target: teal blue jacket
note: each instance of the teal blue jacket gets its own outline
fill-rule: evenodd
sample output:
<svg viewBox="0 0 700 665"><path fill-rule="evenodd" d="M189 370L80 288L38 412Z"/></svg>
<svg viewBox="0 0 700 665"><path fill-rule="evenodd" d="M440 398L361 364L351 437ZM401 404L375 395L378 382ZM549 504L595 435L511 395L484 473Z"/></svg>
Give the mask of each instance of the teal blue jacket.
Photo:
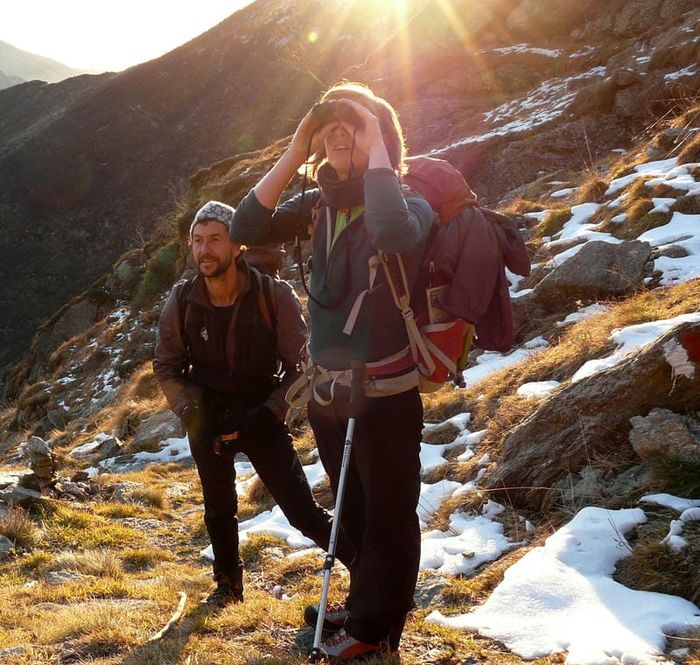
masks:
<svg viewBox="0 0 700 665"><path fill-rule="evenodd" d="M404 348L408 342L403 318L394 303L385 277L380 267L374 287L364 299L357 321L351 334L344 334L343 329L358 295L369 286L369 258L380 250L403 255L409 284L414 284L433 219L433 211L423 197L402 187L394 171L386 167L366 171L364 175L364 213L354 220L341 232L327 255L327 229L323 213L313 232L312 241L310 293L327 307L309 301L311 355L315 362L330 370L348 369L352 360L372 362L388 356ZM302 205L300 194L279 205L274 211L262 206L252 190L241 202L236 211L230 233L234 240L248 244L291 241L297 236L308 239L312 211L321 197L320 189L307 191Z"/></svg>

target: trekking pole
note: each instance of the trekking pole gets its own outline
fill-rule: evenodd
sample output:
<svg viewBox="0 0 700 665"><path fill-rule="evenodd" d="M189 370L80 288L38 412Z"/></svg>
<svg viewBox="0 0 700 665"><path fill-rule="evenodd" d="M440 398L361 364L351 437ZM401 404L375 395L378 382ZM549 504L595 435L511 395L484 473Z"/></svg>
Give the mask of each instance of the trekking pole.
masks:
<svg viewBox="0 0 700 665"><path fill-rule="evenodd" d="M342 509L355 425L356 417L359 413L363 391L364 365L359 361L351 361L351 391L349 403L349 416L339 477L339 481L332 522L328 551L324 561L322 590L314 638L313 646L309 658L309 663L317 663L321 654L320 645L325 619L330 583L330 577L335 561L335 554Z"/></svg>

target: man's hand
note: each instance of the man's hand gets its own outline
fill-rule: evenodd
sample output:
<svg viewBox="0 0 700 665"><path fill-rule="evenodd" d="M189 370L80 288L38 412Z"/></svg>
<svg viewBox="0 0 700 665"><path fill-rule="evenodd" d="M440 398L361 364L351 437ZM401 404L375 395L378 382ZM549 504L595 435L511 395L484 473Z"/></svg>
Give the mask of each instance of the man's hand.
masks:
<svg viewBox="0 0 700 665"><path fill-rule="evenodd" d="M212 452L216 455L220 456L223 452L223 450L226 445L236 441L239 439L239 432L237 431L229 434L225 434L215 437L212 443Z"/></svg>

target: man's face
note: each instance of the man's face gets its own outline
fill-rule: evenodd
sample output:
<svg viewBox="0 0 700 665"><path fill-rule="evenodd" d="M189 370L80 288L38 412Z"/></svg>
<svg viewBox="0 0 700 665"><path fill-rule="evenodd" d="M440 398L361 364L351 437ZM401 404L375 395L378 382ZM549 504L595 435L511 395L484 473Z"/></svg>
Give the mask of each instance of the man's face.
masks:
<svg viewBox="0 0 700 665"><path fill-rule="evenodd" d="M218 277L226 273L235 259L240 253L240 245L231 241L226 225L216 220L206 220L199 223L194 227L191 240L193 256L199 271L205 277Z"/></svg>

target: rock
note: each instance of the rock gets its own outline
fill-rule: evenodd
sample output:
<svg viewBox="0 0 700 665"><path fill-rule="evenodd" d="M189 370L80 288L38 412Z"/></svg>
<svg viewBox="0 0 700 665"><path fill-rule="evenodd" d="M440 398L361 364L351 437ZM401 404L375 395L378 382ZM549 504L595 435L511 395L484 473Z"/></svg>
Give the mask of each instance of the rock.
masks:
<svg viewBox="0 0 700 665"><path fill-rule="evenodd" d="M96 436L94 440L73 449L69 452L69 456L83 460L98 460L113 456L119 453L122 449L123 445L119 439L106 433L101 433Z"/></svg>
<svg viewBox="0 0 700 665"><path fill-rule="evenodd" d="M13 554L15 550L14 545L10 539L3 535L0 535L0 560L8 558Z"/></svg>
<svg viewBox="0 0 700 665"><path fill-rule="evenodd" d="M24 445L22 449L24 457L29 460L29 465L33 473L31 475L23 477L20 484L23 486L40 491L52 485L55 480L56 464L50 448L44 440L36 436L32 436Z"/></svg>
<svg viewBox="0 0 700 665"><path fill-rule="evenodd" d="M128 481L127 481L106 487L106 493L111 496L112 500L124 503L131 501L132 495L134 491L144 489L144 484Z"/></svg>
<svg viewBox="0 0 700 665"><path fill-rule="evenodd" d="M664 247L658 251L654 251L652 254L652 258L655 259L661 256L672 258L683 258L689 255L688 251L685 247L678 245L669 245Z"/></svg>
<svg viewBox="0 0 700 665"><path fill-rule="evenodd" d="M56 484L55 489L62 498L67 498L65 497L74 498L83 501L87 500L89 496L89 493L83 483L78 484L68 481L63 481Z"/></svg>
<svg viewBox="0 0 700 665"><path fill-rule="evenodd" d="M612 28L615 35L622 36L638 36L645 31L657 26L659 18L660 5L659 0L627 0L629 1L621 5L614 15Z"/></svg>
<svg viewBox="0 0 700 665"><path fill-rule="evenodd" d="M18 505L25 508L28 508L42 501L42 495L37 491L23 487L17 486L6 490L0 491L0 502L10 505Z"/></svg>
<svg viewBox="0 0 700 665"><path fill-rule="evenodd" d="M644 266L650 256L651 248L648 243L634 240L615 244L599 241L588 241L580 251L558 266L537 284L528 300L548 311L553 312L564 310L570 303L580 300L594 301L610 295L617 296L632 292L643 286Z"/></svg>
<svg viewBox="0 0 700 665"><path fill-rule="evenodd" d="M55 586L67 583L67 582L76 581L83 579L85 575L72 571L52 571L46 574L46 582L50 585Z"/></svg>
<svg viewBox="0 0 700 665"><path fill-rule="evenodd" d="M508 28L516 32L541 34L543 31L549 33L568 33L578 25L586 16L591 7L596 4L595 0L522 0L511 12L507 19Z"/></svg>
<svg viewBox="0 0 700 665"><path fill-rule="evenodd" d="M654 342L627 357L617 365L574 383L564 384L554 397L542 401L530 416L508 433L501 446L500 460L485 482L488 489L507 492L507 498L516 505L540 510L558 497L548 490L563 477L584 467L592 456L598 453L604 454L629 436L631 417L648 414L654 407L670 409L678 408L700 410L700 363L693 360L689 350L683 363L669 353L670 348L693 348L688 340L700 337L700 323L685 323L666 333Z"/></svg>
<svg viewBox="0 0 700 665"><path fill-rule="evenodd" d="M642 460L653 466L659 466L681 462L700 465L700 420L686 417L663 408L655 408L646 416L636 416L631 419L632 429L629 436L632 446Z"/></svg>
<svg viewBox="0 0 700 665"><path fill-rule="evenodd" d="M173 412L167 411L153 415L141 423L133 438L131 446L135 449L147 449L156 446L161 442L169 438L180 438L185 435L185 431L179 418Z"/></svg>
<svg viewBox="0 0 700 665"><path fill-rule="evenodd" d="M449 587L449 581L443 577L434 575L429 575L418 580L414 596L415 602L419 608L433 607L441 594L445 589Z"/></svg>
<svg viewBox="0 0 700 665"><path fill-rule="evenodd" d="M51 424L56 429L64 429L70 420L69 412L62 408L55 408L57 409L52 409L47 412L46 417Z"/></svg>

